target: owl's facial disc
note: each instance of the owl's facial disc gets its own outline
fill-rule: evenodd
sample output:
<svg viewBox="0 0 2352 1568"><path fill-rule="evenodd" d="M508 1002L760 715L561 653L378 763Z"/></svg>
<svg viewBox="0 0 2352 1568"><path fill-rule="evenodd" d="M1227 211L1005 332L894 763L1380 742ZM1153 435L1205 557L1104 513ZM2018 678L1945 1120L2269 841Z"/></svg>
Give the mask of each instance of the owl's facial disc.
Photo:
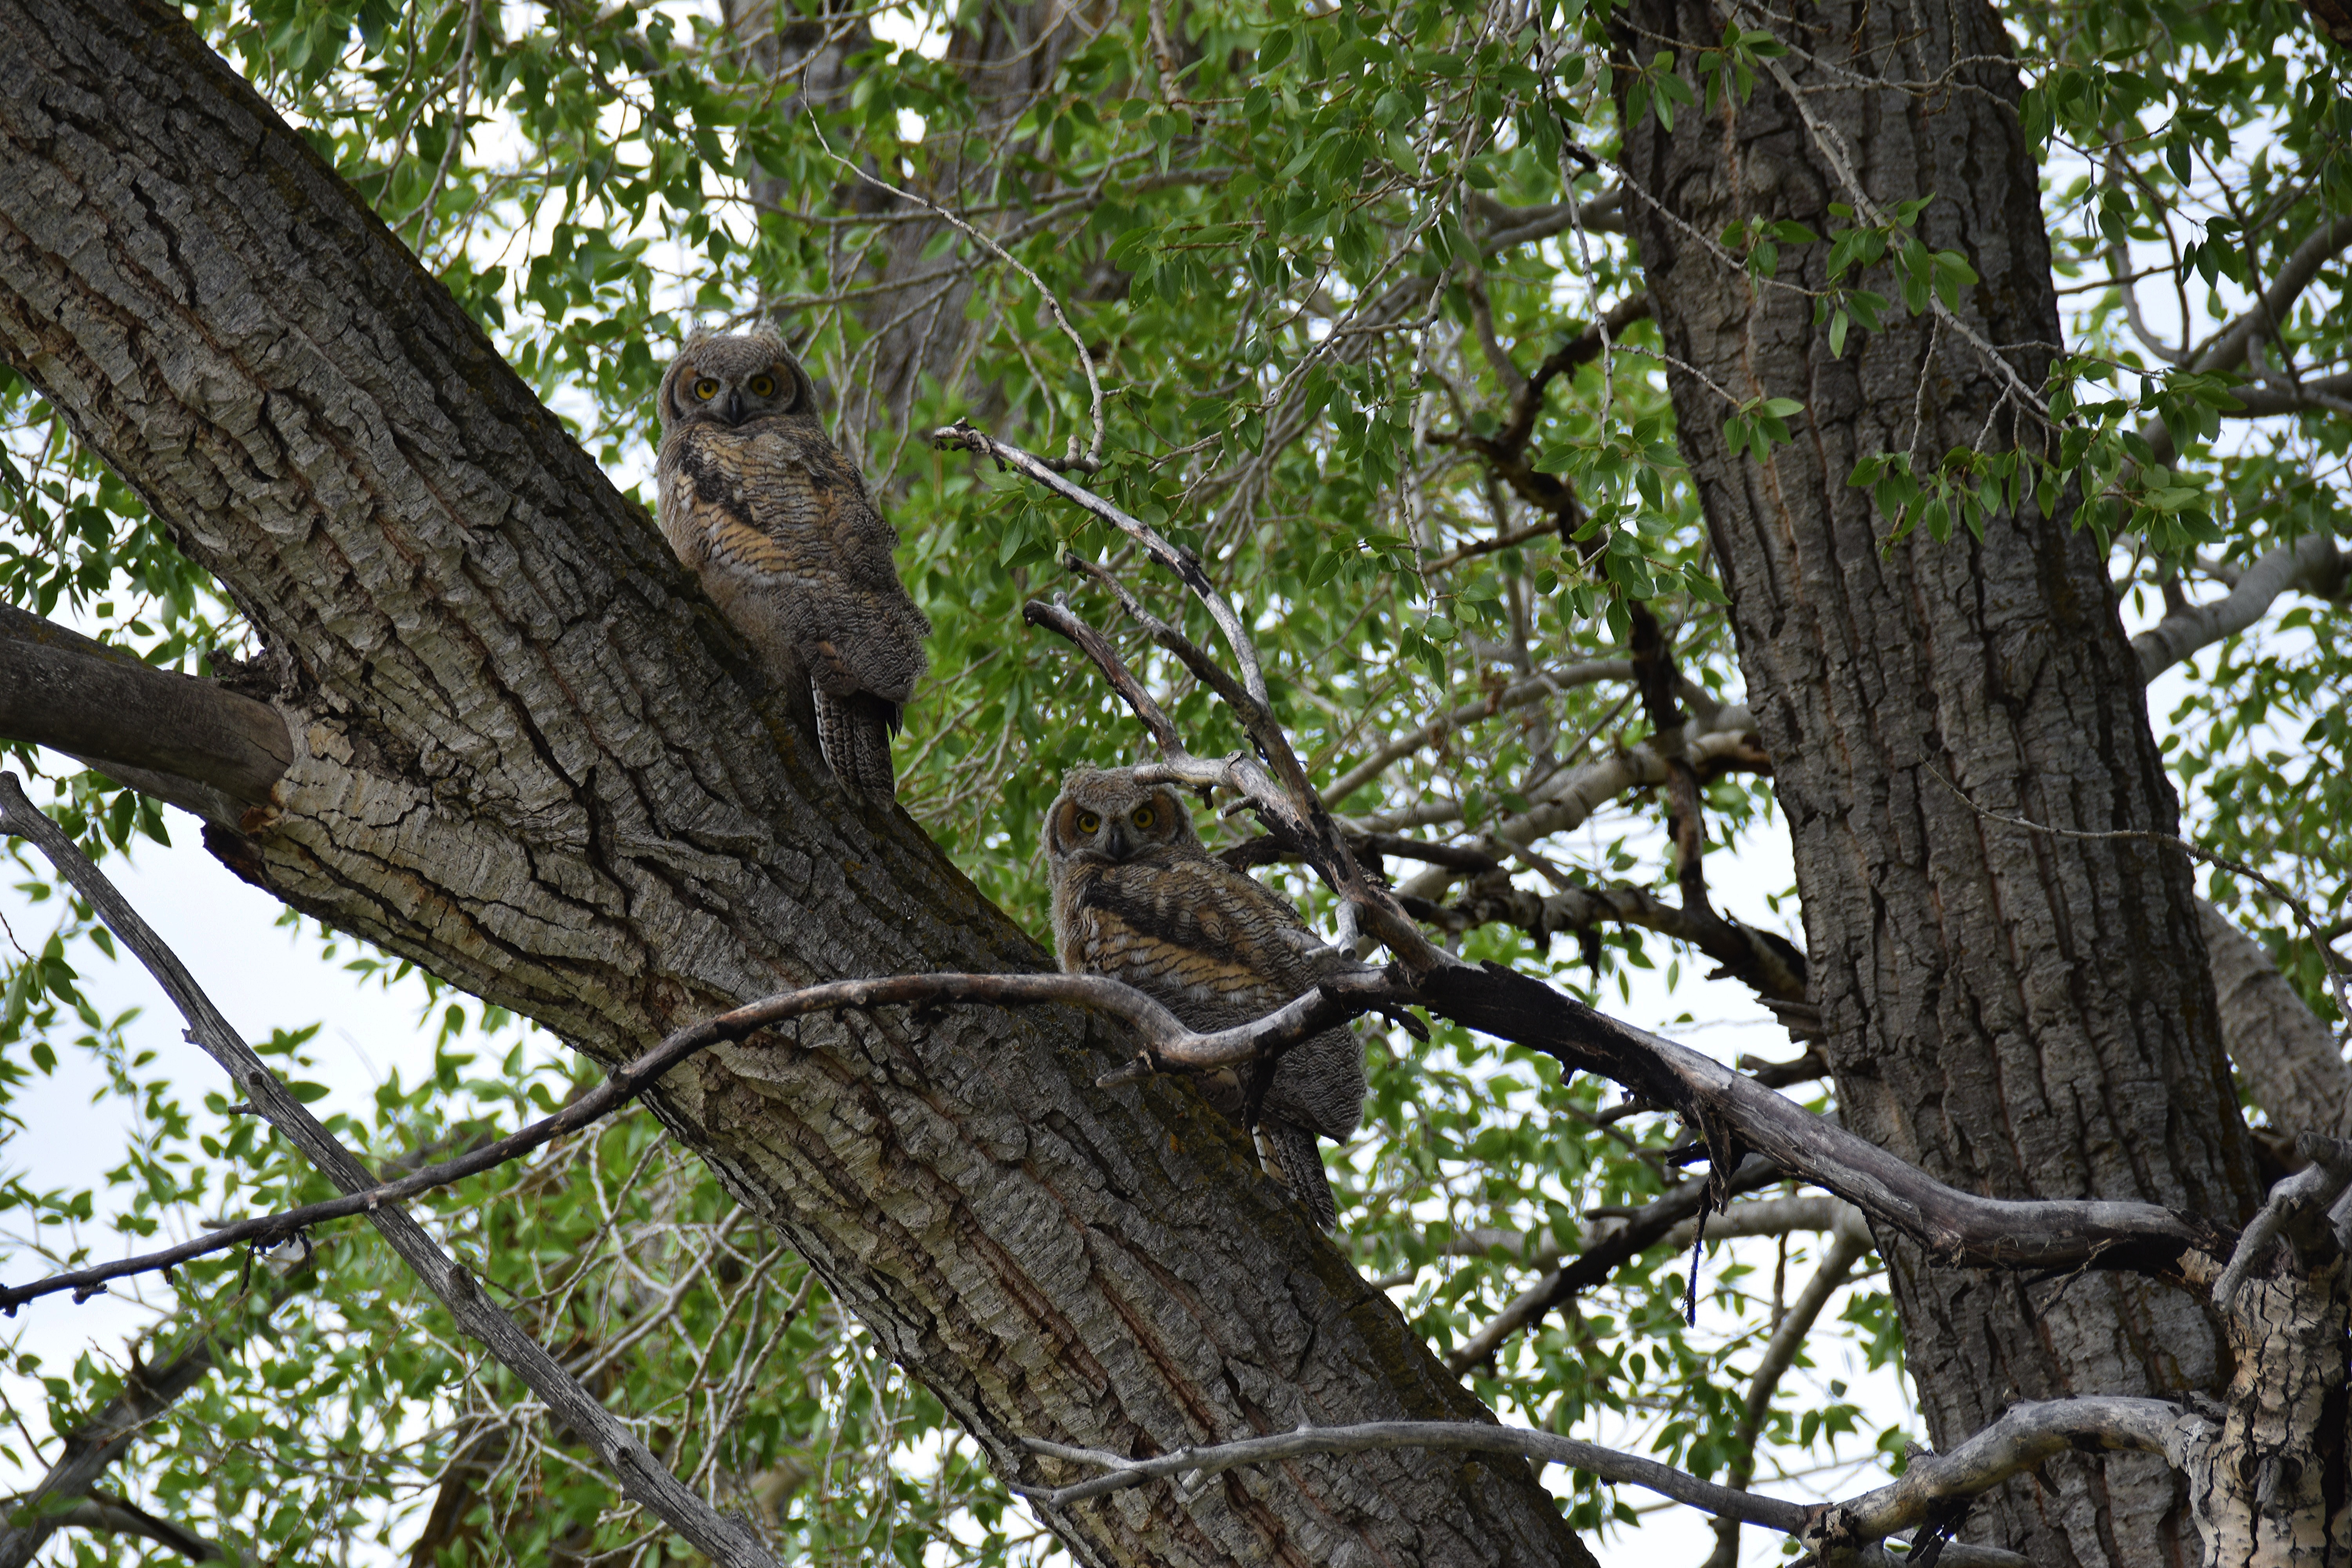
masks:
<svg viewBox="0 0 2352 1568"><path fill-rule="evenodd" d="M1064 818L1063 840L1069 845L1069 853L1087 861L1117 863L1128 858L1132 847L1127 833L1127 819L1123 816L1105 817L1100 812L1072 804Z"/></svg>

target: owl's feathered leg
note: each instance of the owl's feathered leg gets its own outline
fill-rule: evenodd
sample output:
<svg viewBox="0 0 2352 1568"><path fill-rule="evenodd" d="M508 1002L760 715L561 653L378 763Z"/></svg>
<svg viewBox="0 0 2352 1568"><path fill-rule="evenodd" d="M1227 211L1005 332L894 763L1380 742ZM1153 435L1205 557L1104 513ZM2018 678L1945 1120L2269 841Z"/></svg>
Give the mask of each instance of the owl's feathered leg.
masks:
<svg viewBox="0 0 2352 1568"><path fill-rule="evenodd" d="M1277 1161L1279 1175L1291 1191L1307 1205L1318 1226L1328 1232L1337 1227L1336 1204L1318 1152L1315 1133L1285 1121L1269 1120L1260 1124L1259 1131Z"/></svg>
<svg viewBox="0 0 2352 1568"><path fill-rule="evenodd" d="M866 793L884 798L895 797L895 777L889 739L898 729L899 707L863 692L837 698L813 687L820 745L826 763L838 779Z"/></svg>

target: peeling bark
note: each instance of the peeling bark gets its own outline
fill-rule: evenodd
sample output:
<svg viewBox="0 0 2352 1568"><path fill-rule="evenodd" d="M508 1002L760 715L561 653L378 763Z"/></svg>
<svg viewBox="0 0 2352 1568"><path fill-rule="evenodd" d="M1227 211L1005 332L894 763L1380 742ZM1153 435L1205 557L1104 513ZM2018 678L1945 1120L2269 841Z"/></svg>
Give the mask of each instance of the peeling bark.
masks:
<svg viewBox="0 0 2352 1568"><path fill-rule="evenodd" d="M170 9L142 0L10 0L0 26L0 353L51 398L235 599L288 675L276 699L294 754L239 853L245 868L297 909L373 941L614 1062L688 1018L811 981L897 971L1045 969L1048 957L974 890L903 814L843 795L742 646L677 567L650 521L617 494L415 258ZM705 1055L664 1080L655 1109L976 1436L1002 1474L1039 1479L1019 1434L1141 1453L1318 1422L1488 1417L1191 1090L1166 1079L1105 1093L1092 1080L1129 1053L1119 1033L1072 1008L820 1019ZM1138 1495L1085 1504L1053 1521L1081 1561L1098 1563L1590 1563L1523 1463L1402 1452L1232 1474L1188 1508Z"/></svg>
<svg viewBox="0 0 2352 1568"><path fill-rule="evenodd" d="M1892 546L1866 493L1846 484L1856 460L1886 449L1924 455L2013 437L2018 384L2038 388L2060 337L2036 174L2013 111L2020 87L1993 11L1970 3L1927 10L1805 5L1764 24L1802 47L1780 60L1801 100L1761 73L1749 100L1685 110L1669 135L1645 116L1628 137L1629 210L1668 352L1738 399L1786 395L1805 403L1794 442L1760 465L1727 449L1724 398L1685 369L1669 372L1681 434L1730 595L1748 693L1792 835L1813 985L1846 1125L1951 1185L1992 1195L2141 1198L2237 1225L2257 1199L2253 1165L2224 1061L2188 865L2149 845L2058 839L1987 822L1964 801L2063 828L2173 830L2178 815L2097 548L2063 517L1999 516L1943 543L1920 531ZM2230 1365L2207 1310L2192 1297L2116 1278L2049 1279L1931 1270L1916 1246L1881 1231L1928 1427L1948 1448L2018 1399L2219 1390ZM1752 281L1709 247L1734 218L1796 219L1827 234L1832 201L1860 207L1841 161L1876 204L1935 195L1917 223L1927 245L1968 254L1982 281L1960 294L1955 321L1890 315L1833 358L1809 296ZM2053 1567L2182 1563L2198 1552L2174 1476L2151 1457L2063 1457L1988 1499L1967 1531ZM1686 64L1721 37L1727 14L1700 0L1640 0L1628 15L1641 59L1671 47ZM1824 287L1826 246L1789 253L1783 280ZM1965 336L2004 346L1999 363Z"/></svg>
<svg viewBox="0 0 2352 1568"><path fill-rule="evenodd" d="M2352 1559L2352 1479L2347 1466L2347 1263L2330 1243L2315 1267L2291 1256L2272 1277L2249 1279L2236 1292L2224 1320L2236 1368L2219 1420L2179 1455L2205 1547L2205 1568L2332 1568Z"/></svg>

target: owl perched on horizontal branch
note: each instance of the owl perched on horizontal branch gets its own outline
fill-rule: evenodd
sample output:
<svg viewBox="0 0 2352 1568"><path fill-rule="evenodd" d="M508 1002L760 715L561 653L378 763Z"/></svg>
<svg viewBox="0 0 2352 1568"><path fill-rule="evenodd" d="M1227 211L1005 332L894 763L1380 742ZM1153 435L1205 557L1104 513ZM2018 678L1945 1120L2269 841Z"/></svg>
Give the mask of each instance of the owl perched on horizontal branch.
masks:
<svg viewBox="0 0 2352 1568"><path fill-rule="evenodd" d="M931 628L898 579L891 552L898 536L877 511L859 474L825 435L808 374L772 332L694 336L666 373L659 390L658 520L668 542L816 733L826 763L845 784L886 799L896 792L889 742L927 662L922 642Z"/></svg>
<svg viewBox="0 0 2352 1568"><path fill-rule="evenodd" d="M1052 875L1052 918L1057 953L1064 970L1105 975L1131 984L1167 1006L1188 1026L1204 1033L1252 1021L1295 999L1350 962L1318 940L1289 904L1247 875L1212 858L1197 837L1187 808L1173 787L1139 784L1133 769L1071 772L1046 818L1043 837ZM1358 1128L1366 1090L1362 1048L1350 1027L1341 1026L1310 1037L1281 1055L1264 1090L1258 1129L1285 1182L1327 1230L1336 1224L1336 1207L1317 1148L1318 1136L1343 1142ZM1237 1121L1244 1111L1245 1091L1211 1084L1212 1099Z"/></svg>

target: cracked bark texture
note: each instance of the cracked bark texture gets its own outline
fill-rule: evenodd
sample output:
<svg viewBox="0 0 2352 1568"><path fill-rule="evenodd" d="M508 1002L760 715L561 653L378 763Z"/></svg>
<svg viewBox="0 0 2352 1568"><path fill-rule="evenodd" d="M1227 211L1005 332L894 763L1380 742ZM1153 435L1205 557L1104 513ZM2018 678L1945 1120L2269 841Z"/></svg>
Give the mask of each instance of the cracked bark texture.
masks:
<svg viewBox="0 0 2352 1568"><path fill-rule="evenodd" d="M1051 969L1048 955L976 892L903 814L843 794L645 516L616 493L437 284L174 11L144 0L5 0L0 31L0 354L46 393L219 581L267 641L296 754L268 805L245 813L228 858L290 904L541 1022L607 1063L709 1010L825 978L919 970ZM703 1057L665 1079L655 1110L963 1422L1005 1476L1060 1481L1016 1449L1022 1434L1140 1454L1297 1426L1399 1418L1490 1419L1187 1087L1168 1081L1103 1092L1092 1081L1131 1047L1079 1011L962 1009L819 1020ZM1591 1563L1526 1465L1408 1452L1231 1472L1189 1506L1157 1487L1087 1503L1052 1521L1086 1563Z"/></svg>
<svg viewBox="0 0 2352 1568"><path fill-rule="evenodd" d="M1986 5L1811 5L1759 21L1794 46L1784 60L1796 99L1761 70L1747 103L1708 102L1689 62L1720 40L1729 13L1703 0L1635 0L1622 39L1643 62L1672 47L1700 98L1664 132L1649 116L1627 133L1628 207L1667 351L1681 436L1724 574L1749 694L1793 839L1814 984L1845 1125L1951 1184L2000 1197L2137 1197L2241 1224L2260 1196L2220 1037L2188 864L2149 845L2059 839L1986 821L1937 775L1987 809L2063 828L2175 830L2177 814L2097 547L2062 518L2004 514L1940 544L1920 531L1898 544L1848 474L1862 457L1907 449L1925 468L1955 446L2001 445L2020 427L2010 376L1959 331L1962 323L2038 391L2060 336L2034 163L2022 145L2008 41ZM2044 1279L1930 1269L1912 1245L1882 1235L1929 1432L1943 1448L2021 1398L2220 1391L2231 1368L2208 1310L2187 1294L2111 1275ZM1836 167L1842 158L1878 205L1934 195L1918 227L1928 246L1967 254L1982 280L1958 296L1956 324L1889 310L1883 332L1859 331L1834 359L1808 295L1750 281L1712 245L1734 218L1798 219L1822 235L1844 224L1827 205L1862 206ZM2200 1548L2173 1475L2153 1456L2068 1456L1988 1497L1962 1534L2021 1551L2047 1568L2193 1562ZM1727 451L1724 394L1801 399L1794 441L1762 465ZM1781 279L1817 290L1825 284L1826 247L1784 247ZM1860 282L1897 296L1885 266Z"/></svg>
<svg viewBox="0 0 2352 1568"><path fill-rule="evenodd" d="M2208 1568L2330 1568L2352 1560L2352 1467L2347 1467L2347 1265L2319 1215L2307 1213L2292 1221L2269 1268L2244 1281L2227 1311L2225 1328L2237 1367L2218 1421L2179 1456L2196 1508Z"/></svg>

